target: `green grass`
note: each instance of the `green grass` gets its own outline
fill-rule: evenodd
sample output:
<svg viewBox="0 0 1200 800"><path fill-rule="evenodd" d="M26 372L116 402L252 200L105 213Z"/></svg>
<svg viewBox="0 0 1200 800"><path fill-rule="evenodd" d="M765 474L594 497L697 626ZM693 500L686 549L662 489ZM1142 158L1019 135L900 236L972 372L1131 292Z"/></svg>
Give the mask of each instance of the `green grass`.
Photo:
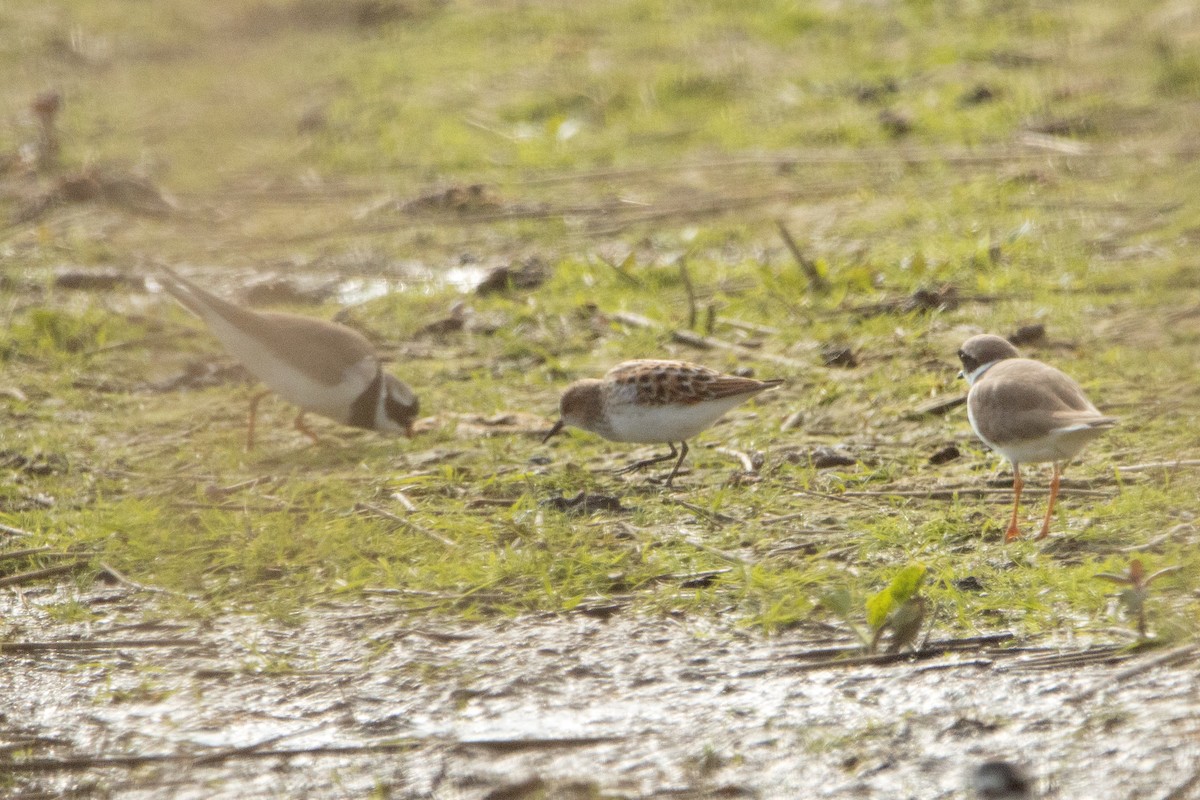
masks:
<svg viewBox="0 0 1200 800"><path fill-rule="evenodd" d="M823 5L800 3L409 4L407 19L363 28L331 3L161 3L133 17L81 0L53 4L0 8L8 108L0 150L29 139L22 107L47 84L63 90L64 166L134 166L180 197L181 213L156 221L107 205L65 207L0 233L0 390L7 478L0 489L0 519L58 550L104 565L156 588L167 610L209 615L243 607L286 620L326 597L392 590L398 607L473 618L576 607L613 597L651 613L719 614L769 631L829 615L820 598L843 590L861 604L908 564L923 564L937 627L950 634L1003 628L1110 636L1112 587L1091 576L1123 569L1136 546L1149 567L1182 566L1151 593L1151 626L1166 639L1187 635L1196 616L1195 470L1121 474L1119 467L1200 453L1195 401L1199 290L1191 250L1200 229L1196 163L1187 150L1197 121L1194 45L1200 29L1165 3L1135 12L1116 2ZM306 448L282 403L264 404L260 449L242 451L246 389L236 383L159 394L150 385L219 350L196 322L161 298L55 290L51 271L78 263L148 273L153 263L397 277L409 263L437 272L464 262L505 263L538 254L552 277L536 291L482 299L433 280L355 307L352 318L379 338L436 422L412 443L319 425L331 442ZM1033 320L1047 323L1052 344L1032 351L1073 374L1122 425L1092 446L1067 477L1117 478L1112 498L1066 494L1051 542L1002 545L1006 496L933 499L887 494L939 485L984 486L997 460L972 439L963 414L913 419L911 409L933 396L961 391L953 352L974 331L1006 332ZM577 432L542 447L530 421L521 433L481 436L461 414L553 414L561 387L623 359L667 354L789 381L696 440L678 506L639 480L616 479L605 470L645 451ZM383 203L482 182L511 218L406 215ZM717 336L761 349L696 352L669 339L688 319L681 255ZM832 281L828 295L814 295L777 236L781 218ZM569 516L543 502L581 491L617 494L630 512ZM870 308L950 283L962 300L938 311ZM481 326L439 339L418 332L462 299ZM827 471L808 466L811 447L845 443L860 463ZM759 478L738 478L736 460L708 445L766 453ZM852 347L860 367L824 368L818 350L831 342ZM4 184L0 209L12 214L41 183ZM628 329L610 320L617 311L645 315L662 329ZM311 107L324 110L325 128L300 134L295 122ZM953 442L965 455L937 468L927 458ZM905 135L880 120L884 110L909 120ZM404 517L400 523L361 510L364 502ZM1045 496L1029 495L1025 517L1038 515Z"/></svg>

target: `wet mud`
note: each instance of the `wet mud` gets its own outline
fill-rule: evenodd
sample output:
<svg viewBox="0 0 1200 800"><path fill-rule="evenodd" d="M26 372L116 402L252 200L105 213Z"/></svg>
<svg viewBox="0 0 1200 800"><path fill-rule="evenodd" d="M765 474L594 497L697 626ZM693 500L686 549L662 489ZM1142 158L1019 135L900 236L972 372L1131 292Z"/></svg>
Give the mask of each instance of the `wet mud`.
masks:
<svg viewBox="0 0 1200 800"><path fill-rule="evenodd" d="M1170 798L1194 796L1200 751L1200 678L1195 647L1135 653L1077 642L1022 642L1002 635L982 636L877 663L851 655L848 640L831 628L797 629L773 636L680 617L545 615L470 624L398 614L385 598L316 608L294 625L277 625L235 614L206 622L148 622L145 594L120 587L90 591L45 587L2 598L7 631L0 682L0 771L11 796L230 798L238 797L551 798L742 797L765 798L965 798L964 782L972 767L996 756L1026 766L1043 798ZM95 614L87 624L55 620L47 610L73 598Z"/></svg>

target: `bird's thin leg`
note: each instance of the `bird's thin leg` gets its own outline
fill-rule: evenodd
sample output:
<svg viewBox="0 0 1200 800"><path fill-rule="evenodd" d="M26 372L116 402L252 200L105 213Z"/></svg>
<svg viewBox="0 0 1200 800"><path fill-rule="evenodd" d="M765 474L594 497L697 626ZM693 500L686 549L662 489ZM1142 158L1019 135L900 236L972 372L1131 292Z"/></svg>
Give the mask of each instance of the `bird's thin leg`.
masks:
<svg viewBox="0 0 1200 800"><path fill-rule="evenodd" d="M688 447L686 441L682 441L680 444L680 454L671 472L665 482L665 486L669 488L672 486L672 482L679 470L688 452Z"/></svg>
<svg viewBox="0 0 1200 800"><path fill-rule="evenodd" d="M1046 538L1049 534L1052 515L1056 499L1059 492L1061 476L1061 463L1055 462L1053 466L1053 473L1050 486L1050 491L1048 504L1041 530L1037 538L1040 539Z"/></svg>
<svg viewBox="0 0 1200 800"><path fill-rule="evenodd" d="M247 442L246 447L247 451L253 450L255 442L256 418L257 407L260 401L271 392L264 390L254 395L250 400L248 419Z"/></svg>
<svg viewBox="0 0 1200 800"><path fill-rule="evenodd" d="M321 441L319 436L306 425L303 420L306 412L301 410L295 419L294 424L295 429L304 434L311 439L313 443L318 443Z"/></svg>
<svg viewBox="0 0 1200 800"><path fill-rule="evenodd" d="M664 461L676 458L678 451L673 443L668 443L671 449L669 454L635 462L619 469L614 472L614 474L620 475L638 471L652 465L660 463Z"/></svg>
<svg viewBox="0 0 1200 800"><path fill-rule="evenodd" d="M1013 462L1014 478L1013 483L1014 499L1013 508L1009 527L1006 532L1005 541L1007 543L1019 538L1018 519L1019 502L1024 483L1020 474L1019 465Z"/></svg>

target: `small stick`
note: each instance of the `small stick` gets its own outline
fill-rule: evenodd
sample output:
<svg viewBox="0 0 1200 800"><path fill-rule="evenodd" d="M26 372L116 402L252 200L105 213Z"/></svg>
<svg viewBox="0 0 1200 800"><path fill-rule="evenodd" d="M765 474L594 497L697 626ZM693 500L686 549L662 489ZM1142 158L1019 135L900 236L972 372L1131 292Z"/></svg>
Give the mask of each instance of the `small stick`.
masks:
<svg viewBox="0 0 1200 800"><path fill-rule="evenodd" d="M756 466L751 456L747 453L730 448L722 447L716 447L716 452L731 456L737 459L741 464L745 472L753 474L758 471Z"/></svg>
<svg viewBox="0 0 1200 800"><path fill-rule="evenodd" d="M696 326L697 316L696 294L692 283L687 265L686 257L681 256L678 260L680 274L687 296L689 313L687 326L689 330L694 330Z"/></svg>
<svg viewBox="0 0 1200 800"><path fill-rule="evenodd" d="M248 755L284 740L301 736L316 732L335 724L332 720L313 727L295 732L276 735L248 745L223 749L218 752L193 758L192 765L197 766L215 763L240 756Z"/></svg>
<svg viewBox="0 0 1200 800"><path fill-rule="evenodd" d="M200 647L205 643L197 639L177 639L163 638L161 639L98 640L60 640L36 642L29 641L0 643L0 653L33 653L55 651L90 651L112 649L175 647Z"/></svg>
<svg viewBox="0 0 1200 800"><path fill-rule="evenodd" d="M1167 665L1197 654L1200 649L1200 645L1190 643L1170 650L1155 657L1144 661L1140 661L1129 667L1099 682L1094 686L1080 692L1068 699L1068 702L1078 702L1087 700L1106 688L1121 683L1130 678L1144 673L1156 667Z"/></svg>
<svg viewBox="0 0 1200 800"><path fill-rule="evenodd" d="M99 562L101 572L120 584L141 591L164 594L191 599L198 599L190 595L162 588L139 583L127 577L110 565L105 562Z"/></svg>
<svg viewBox="0 0 1200 800"><path fill-rule="evenodd" d="M211 499L216 500L265 483L272 483L277 479L273 476L267 476L263 475L223 487L213 487L206 490L207 496Z"/></svg>
<svg viewBox="0 0 1200 800"><path fill-rule="evenodd" d="M1 533L13 536L31 536L31 533L21 529L9 526L4 524L0 524L0 533Z"/></svg>
<svg viewBox="0 0 1200 800"><path fill-rule="evenodd" d="M771 362L797 370L807 370L807 365L803 362L783 356L768 352L761 352L745 345L729 342L709 336L702 336L691 331L673 330L670 335L674 341L701 349L717 349L741 353L758 360Z"/></svg>
<svg viewBox="0 0 1200 800"><path fill-rule="evenodd" d="M762 352L744 345L729 342L709 336L702 336L691 331L671 330L670 335L674 341L701 349L718 349L739 353L755 359L775 363L796 370L807 370L808 365L800 361L768 352ZM609 316L613 320L622 324L641 329L652 329L660 327L651 320L641 315L628 312L617 312Z"/></svg>
<svg viewBox="0 0 1200 800"><path fill-rule="evenodd" d="M436 541L447 547L455 548L459 547L457 543L431 530L427 529L377 506L361 502L356 504L355 509L361 511L365 511L389 521L395 522L401 525Z"/></svg>
<svg viewBox="0 0 1200 800"><path fill-rule="evenodd" d="M0 561L16 559L47 552L52 549L48 546L35 547L0 553Z"/></svg>
<svg viewBox="0 0 1200 800"><path fill-rule="evenodd" d="M721 317L718 324L758 335L767 336L780 334L780 330L776 328L727 317Z"/></svg>
<svg viewBox="0 0 1200 800"><path fill-rule="evenodd" d="M1178 534L1192 531L1195 527L1189 523L1181 523L1176 525L1164 533L1142 543L1132 545L1118 549L1117 552L1126 553L1134 553L1149 550L1171 540Z"/></svg>
<svg viewBox="0 0 1200 800"><path fill-rule="evenodd" d="M128 756L90 756L82 757L29 759L4 764L6 772L44 772L119 767L133 768L149 763L172 762L193 762L196 756L189 754L145 754ZM280 758L321 755L344 756L357 754L402 752L413 749L415 745L411 742L385 743L349 746L322 746L298 749L260 749L232 755L227 758Z"/></svg>
<svg viewBox="0 0 1200 800"><path fill-rule="evenodd" d="M684 536L683 540L689 544L724 561L744 567L753 566L755 562L727 552L719 549L700 541L696 537Z"/></svg>
<svg viewBox="0 0 1200 800"><path fill-rule="evenodd" d="M824 294L830 289L825 277L821 275L814 262L807 258L801 250L791 235L782 219L777 219L776 224L784 242L807 278L810 287L815 293Z"/></svg>
<svg viewBox="0 0 1200 800"><path fill-rule="evenodd" d="M619 264L614 263L612 260L603 256L598 256L602 263L608 266L623 280L636 287L642 287L642 281L636 276L627 271L627 267L634 261L635 253L631 251L625 259Z"/></svg>
<svg viewBox="0 0 1200 800"><path fill-rule="evenodd" d="M58 565L11 575L0 578L0 587L15 585L61 574L69 573L87 565L86 561L79 560L70 563Z"/></svg>
<svg viewBox="0 0 1200 800"><path fill-rule="evenodd" d="M949 499L956 495L1000 495L1011 494L1013 490L1005 488L965 487L930 490L859 491L849 491L840 493L839 497L918 497L934 499ZM1069 492L1075 496L1110 497L1112 493L1100 490L1073 489ZM1022 494L1048 494L1049 489L1025 489Z"/></svg>
<svg viewBox="0 0 1200 800"><path fill-rule="evenodd" d="M406 511L412 513L417 511L417 507L405 493L399 490L397 490L392 493L391 497L405 507Z"/></svg>
<svg viewBox="0 0 1200 800"><path fill-rule="evenodd" d="M1161 470L1176 470L1188 467L1196 467L1200 466L1200 459L1184 459L1180 460L1148 463L1125 466L1117 466L1116 470L1121 473L1134 473Z"/></svg>
<svg viewBox="0 0 1200 800"><path fill-rule="evenodd" d="M676 498L670 497L664 497L663 500L668 503L682 507L708 520L723 523L740 523L744 521L735 517L719 512L712 511Z"/></svg>

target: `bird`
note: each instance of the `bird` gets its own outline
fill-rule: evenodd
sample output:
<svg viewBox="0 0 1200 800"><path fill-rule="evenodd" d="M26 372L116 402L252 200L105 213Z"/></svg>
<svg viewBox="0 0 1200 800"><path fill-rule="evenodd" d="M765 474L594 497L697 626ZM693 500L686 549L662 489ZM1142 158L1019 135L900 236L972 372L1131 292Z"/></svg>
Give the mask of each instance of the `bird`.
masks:
<svg viewBox="0 0 1200 800"><path fill-rule="evenodd" d="M1006 761L996 759L987 761L976 767L971 776L970 781L975 797L979 800L1027 800L1032 797L1033 788L1032 783L1021 767Z"/></svg>
<svg viewBox="0 0 1200 800"><path fill-rule="evenodd" d="M593 432L611 441L642 443L667 443L671 449L669 454L637 462L619 470L618 474L635 471L668 460L677 459L664 484L670 488L688 452L687 441L709 427L726 412L752 397L782 384L780 378L764 381L724 374L710 368L683 361L646 359L626 361L615 366L600 379L582 379L570 385L560 398L560 418L543 439L543 444L568 425Z"/></svg>
<svg viewBox="0 0 1200 800"><path fill-rule="evenodd" d="M1018 509L1023 486L1020 465L1026 463L1053 462L1049 501L1038 540L1049 535L1051 519L1060 484L1063 467L1091 441L1118 423L1118 418L1104 415L1090 402L1078 384L1070 377L1056 368L1039 361L1020 357L1016 348L1003 337L981 333L966 340L958 352L963 368L962 373L970 385L967 401L968 417L971 427L982 442L1012 463L1014 500L1011 519L1005 537L1007 543L1019 538Z"/></svg>
<svg viewBox="0 0 1200 800"><path fill-rule="evenodd" d="M271 390L300 409L293 426L315 442L320 438L304 424L305 413L312 412L350 426L412 437L420 400L408 385L384 371L374 347L362 334L341 324L288 313L254 311L223 300L165 267L156 277L158 283L184 307L201 318L228 351ZM270 391L262 391L251 398L248 422L247 449L254 449L256 406Z"/></svg>

